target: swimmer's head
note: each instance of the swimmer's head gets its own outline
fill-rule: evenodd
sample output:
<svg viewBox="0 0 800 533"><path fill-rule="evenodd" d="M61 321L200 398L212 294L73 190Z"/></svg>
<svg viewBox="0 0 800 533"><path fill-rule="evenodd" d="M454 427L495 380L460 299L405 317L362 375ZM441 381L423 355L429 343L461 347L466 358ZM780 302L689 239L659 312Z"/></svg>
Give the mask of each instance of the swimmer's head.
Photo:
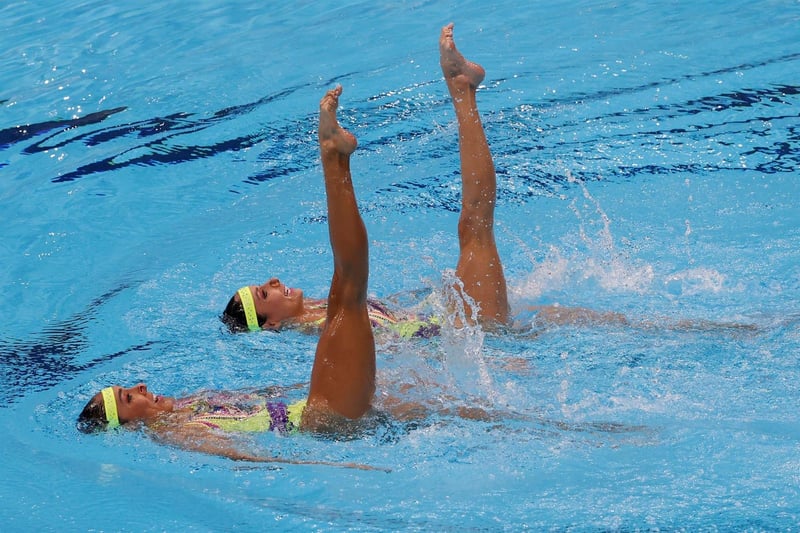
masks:
<svg viewBox="0 0 800 533"><path fill-rule="evenodd" d="M266 317L260 318L256 311L254 301L251 290L248 285L239 289L235 295L230 299L220 319L228 326L229 330L233 333L248 331L256 331L261 329Z"/></svg>
<svg viewBox="0 0 800 533"><path fill-rule="evenodd" d="M77 425L78 429L86 434L110 429L136 421L146 421L154 418L164 412L172 411L174 407L174 399L156 395L149 392L145 384L141 383L128 389L117 386L107 387L92 397L87 403L78 418Z"/></svg>
<svg viewBox="0 0 800 533"><path fill-rule="evenodd" d="M303 294L301 290L288 288L276 278L272 278L261 286L254 285L242 287L232 296L220 318L232 333L265 329L278 330L283 322L290 320L302 314L303 310Z"/></svg>

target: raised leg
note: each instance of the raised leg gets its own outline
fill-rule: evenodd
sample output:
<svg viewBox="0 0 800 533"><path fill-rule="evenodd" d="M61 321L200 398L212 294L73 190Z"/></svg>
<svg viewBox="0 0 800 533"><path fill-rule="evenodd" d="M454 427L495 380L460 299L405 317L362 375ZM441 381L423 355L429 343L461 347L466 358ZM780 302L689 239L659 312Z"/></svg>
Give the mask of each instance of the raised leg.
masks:
<svg viewBox="0 0 800 533"><path fill-rule="evenodd" d="M308 402L303 418L303 427L310 429L326 427L330 424L330 415L339 415L353 420L369 411L375 388L375 350L371 324L368 317L366 303L368 276L368 244L365 226L358 210L350 172L350 156L357 146L356 138L339 125L336 114L342 89L339 85L323 97L320 103L319 128L319 143L327 198L329 233L334 261L334 271L329 294L326 324L319 339L312 371Z"/></svg>
<svg viewBox="0 0 800 533"><path fill-rule="evenodd" d="M509 311L506 282L501 261L496 246L494 234L494 211L496 200L496 176L493 161L477 106L476 97L477 87L484 78L485 72L481 66L465 59L456 47L453 37L453 23L442 28L439 42L441 67L455 109L458 125L462 183L462 207L458 227L460 252L456 270L456 274L463 284L464 291L480 306L478 321L487 326L504 324L508 321Z"/></svg>

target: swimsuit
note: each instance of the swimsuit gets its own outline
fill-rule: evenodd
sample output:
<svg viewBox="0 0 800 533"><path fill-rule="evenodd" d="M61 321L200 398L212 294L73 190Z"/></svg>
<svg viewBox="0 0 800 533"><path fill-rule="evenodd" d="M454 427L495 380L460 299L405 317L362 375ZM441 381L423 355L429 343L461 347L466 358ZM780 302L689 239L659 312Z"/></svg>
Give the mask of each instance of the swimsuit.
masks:
<svg viewBox="0 0 800 533"><path fill-rule="evenodd" d="M303 411L306 405L306 399L289 404L278 401L269 401L265 398L256 394L244 394L218 393L211 397L194 397L186 399L177 406L181 408L191 409L192 413L185 425L234 432L258 432L275 431L282 434L296 433L299 429Z"/></svg>
<svg viewBox="0 0 800 533"><path fill-rule="evenodd" d="M393 332L402 338L429 338L440 334L441 320L436 316L420 317L413 315L399 319L387 309L385 305L375 299L367 299L367 306L368 315L373 328L382 328ZM326 318L324 317L314 322L314 324L321 327L325 322ZM327 303L322 303L318 308L327 308Z"/></svg>

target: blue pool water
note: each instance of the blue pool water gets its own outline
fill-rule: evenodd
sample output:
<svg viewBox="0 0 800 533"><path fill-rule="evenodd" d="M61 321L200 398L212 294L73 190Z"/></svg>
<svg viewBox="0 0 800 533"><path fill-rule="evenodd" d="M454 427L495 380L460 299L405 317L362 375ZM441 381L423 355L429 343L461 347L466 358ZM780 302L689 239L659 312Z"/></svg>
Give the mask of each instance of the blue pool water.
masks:
<svg viewBox="0 0 800 533"><path fill-rule="evenodd" d="M642 2L291 2L266 8L254 1L165 1L154 3L10 2L0 8L0 229L3 328L0 334L0 457L0 519L4 531L77 530L153 531L286 530L792 530L800 527L800 212L798 206L800 152L800 2ZM106 384L146 382L154 391L177 396L201 389L231 389L307 382L315 340L296 332L230 336L216 317L236 287L274 275L314 296L324 296L331 272L315 127L318 99L337 82L345 87L339 119L360 138L352 169L371 244L371 292L377 296L440 289L443 272L454 266L459 183L454 118L438 68L438 28L453 20L459 47L488 71L479 99L499 176L497 237L523 333L501 336L452 331L425 343L380 343L378 401L390 393L437 400L446 409L479 404L507 414L500 422L478 422L440 415L412 428L391 424L348 441L262 435L249 444L282 457L314 461L357 462L389 468L390 474L319 466L255 467L160 446L134 431L87 437L75 431L74 420L88 398ZM624 312L634 326L540 328L524 308L539 302Z"/></svg>

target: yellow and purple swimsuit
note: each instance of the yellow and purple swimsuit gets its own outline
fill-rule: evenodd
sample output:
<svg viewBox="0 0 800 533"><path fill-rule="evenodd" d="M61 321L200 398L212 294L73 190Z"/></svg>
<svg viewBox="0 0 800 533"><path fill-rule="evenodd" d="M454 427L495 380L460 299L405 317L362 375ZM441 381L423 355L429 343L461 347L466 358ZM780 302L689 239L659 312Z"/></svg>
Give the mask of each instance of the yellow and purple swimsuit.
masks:
<svg viewBox="0 0 800 533"><path fill-rule="evenodd" d="M262 432L273 431L283 434L295 433L299 430L306 399L289 404L279 401L269 401L265 398L256 394L217 393L210 397L194 397L185 399L178 404L178 408L191 409L192 413L185 425L232 432Z"/></svg>

